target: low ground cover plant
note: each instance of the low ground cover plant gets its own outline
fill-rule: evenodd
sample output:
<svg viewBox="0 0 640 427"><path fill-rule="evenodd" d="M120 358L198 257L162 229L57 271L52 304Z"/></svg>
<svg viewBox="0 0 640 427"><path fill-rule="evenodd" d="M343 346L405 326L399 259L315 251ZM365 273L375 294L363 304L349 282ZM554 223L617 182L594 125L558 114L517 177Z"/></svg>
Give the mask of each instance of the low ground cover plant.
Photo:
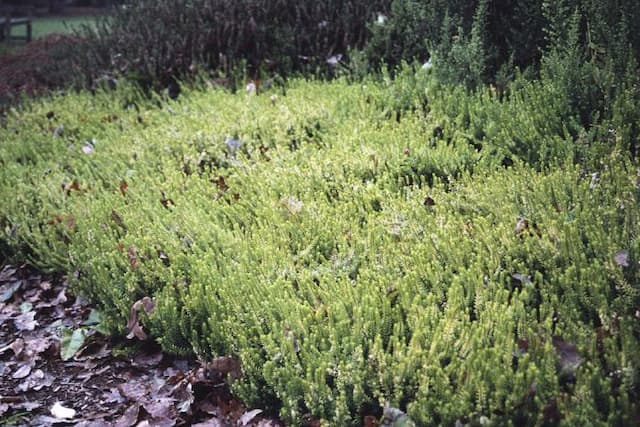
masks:
<svg viewBox="0 0 640 427"><path fill-rule="evenodd" d="M34 101L9 114L0 132L0 252L9 259L26 260L42 269L69 274L75 289L99 303L111 332L157 340L167 351L208 359L230 355L240 363L241 374L228 377L238 395L249 403L277 412L291 425L317 420L333 425L361 425L366 416L379 417L385 404L405 411L417 424L628 425L637 420L639 389L639 171L622 124L580 132L579 120L561 112L567 105L546 98L554 89L541 83L521 84L504 100L488 90L474 93L437 84L428 70L405 69L395 80L371 78L359 83L292 80L285 91L234 94L219 88L185 89L179 101L144 97L134 88L121 86L114 92L80 93ZM147 304L132 321L132 308Z"/></svg>

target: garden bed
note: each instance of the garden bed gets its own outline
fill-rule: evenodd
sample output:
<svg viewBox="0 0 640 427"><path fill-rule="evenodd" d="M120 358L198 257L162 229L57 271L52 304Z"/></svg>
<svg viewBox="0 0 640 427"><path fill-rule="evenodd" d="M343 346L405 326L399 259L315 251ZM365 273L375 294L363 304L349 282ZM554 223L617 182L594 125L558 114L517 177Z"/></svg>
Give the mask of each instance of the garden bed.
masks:
<svg viewBox="0 0 640 427"><path fill-rule="evenodd" d="M27 260L40 269L68 274L74 291L96 302L110 332L158 342L167 352L209 360L228 356L240 364L241 372L228 375L232 388L247 404L277 412L288 423L325 421L334 425L377 424L385 407L404 411L418 424L632 424L638 421L640 342L638 167L621 140L593 141L587 146L575 143L560 116L551 114L545 86L530 84L504 102L483 91L476 95L437 85L426 70L405 70L394 82L326 83L295 80L285 89L235 95L221 89L184 90L179 101L143 98L123 86L114 93L80 93L31 103L9 117L0 133L0 250L11 260Z"/></svg>

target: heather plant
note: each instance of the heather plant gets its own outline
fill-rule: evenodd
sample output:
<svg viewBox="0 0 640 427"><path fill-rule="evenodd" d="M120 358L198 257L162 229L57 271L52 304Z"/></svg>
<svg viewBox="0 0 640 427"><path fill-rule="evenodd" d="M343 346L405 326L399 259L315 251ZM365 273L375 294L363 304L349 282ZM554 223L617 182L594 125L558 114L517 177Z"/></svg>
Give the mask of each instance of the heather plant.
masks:
<svg viewBox="0 0 640 427"><path fill-rule="evenodd" d="M253 0L234 1L220 0L144 0L126 2L98 25L86 29L82 34L87 40L86 50L78 58L87 75L94 78L104 72L115 72L127 76L146 87L156 86L162 88L175 83L177 78L187 78L203 68L214 74L232 75L239 68L245 68L251 79L270 78L274 75L303 71L327 75L331 68L326 62L328 58L344 56L350 48L362 48L367 38L366 25L378 11L383 12L387 1L324 1L275 1Z"/></svg>
<svg viewBox="0 0 640 427"><path fill-rule="evenodd" d="M142 96L137 89L122 86L110 93L100 90L34 101L9 114L0 132L0 249L5 257L69 275L75 290L99 304L111 333L147 336L175 354L195 354L204 361L227 355L241 362L241 377L227 378L236 393L249 403L278 413L290 425L314 418L330 425L361 425L365 416L380 417L384 404L405 411L418 425L487 424L630 425L639 414L638 269L638 166L628 148L634 125L630 97L617 99L606 133L582 127L556 85L517 80L509 94L501 99L489 89L473 92L439 83L431 71L404 66L391 79L370 78L358 83L291 80L285 92L234 94L219 88L184 89L179 101ZM126 330L133 304L146 296L156 304L150 313L140 312L140 330Z"/></svg>

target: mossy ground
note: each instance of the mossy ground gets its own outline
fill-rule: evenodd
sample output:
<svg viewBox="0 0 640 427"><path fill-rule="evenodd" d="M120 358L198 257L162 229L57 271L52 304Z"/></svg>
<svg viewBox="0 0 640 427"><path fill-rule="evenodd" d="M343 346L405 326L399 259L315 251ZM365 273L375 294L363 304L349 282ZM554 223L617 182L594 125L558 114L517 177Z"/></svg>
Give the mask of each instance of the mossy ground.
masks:
<svg viewBox="0 0 640 427"><path fill-rule="evenodd" d="M420 425L492 422L497 425L630 425L638 416L640 345L638 167L617 138L580 145L558 114L560 100L545 100L544 88L533 85L501 102L488 92L470 95L432 83L427 72L411 73L396 81L358 83L293 80L287 88L259 94L232 93L216 88L185 89L178 101L144 100L126 87L115 93L83 93L36 101L9 115L0 133L0 249L6 256L71 275L75 288L100 304L113 331L122 333L133 303L146 295L155 301L155 310L143 320L143 327L170 352L197 354L204 359L229 354L241 360L243 375L233 386L246 401L279 411L284 420L298 424L306 413L334 425L357 425L387 402L406 411Z"/></svg>

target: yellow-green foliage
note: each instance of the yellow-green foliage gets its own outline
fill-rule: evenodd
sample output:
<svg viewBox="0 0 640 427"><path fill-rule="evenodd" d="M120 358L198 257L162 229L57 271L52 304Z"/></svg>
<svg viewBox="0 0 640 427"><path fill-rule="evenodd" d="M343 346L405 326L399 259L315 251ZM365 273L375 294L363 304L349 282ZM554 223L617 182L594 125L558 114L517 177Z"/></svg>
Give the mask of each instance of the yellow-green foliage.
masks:
<svg viewBox="0 0 640 427"><path fill-rule="evenodd" d="M114 332L122 332L132 303L143 296L153 297L157 306L143 324L167 350L208 358L232 354L242 362L243 376L232 385L250 403L278 410L285 421L298 424L307 412L333 425L359 425L367 412L388 402L407 411L419 425L492 422L498 425L534 425L555 422L558 413L565 425L629 425L638 413L640 348L638 262L640 258L637 165L613 144L593 167L576 161L573 141L561 137L564 124L542 118L556 107L544 105L542 95L528 107L522 94L502 103L488 93L473 95L431 85L403 89L392 82L358 84L293 81L285 94L231 94L220 89L186 90L179 102L139 101L129 88L115 94L77 94L36 102L9 117L0 134L0 249L15 259L27 259L42 268L70 273L75 287L101 305ZM580 366L568 366L561 354L562 346L576 343ZM228 136L243 142L235 154L224 142ZM620 251L628 251L628 263L620 262ZM515 163L503 168L505 156Z"/></svg>

